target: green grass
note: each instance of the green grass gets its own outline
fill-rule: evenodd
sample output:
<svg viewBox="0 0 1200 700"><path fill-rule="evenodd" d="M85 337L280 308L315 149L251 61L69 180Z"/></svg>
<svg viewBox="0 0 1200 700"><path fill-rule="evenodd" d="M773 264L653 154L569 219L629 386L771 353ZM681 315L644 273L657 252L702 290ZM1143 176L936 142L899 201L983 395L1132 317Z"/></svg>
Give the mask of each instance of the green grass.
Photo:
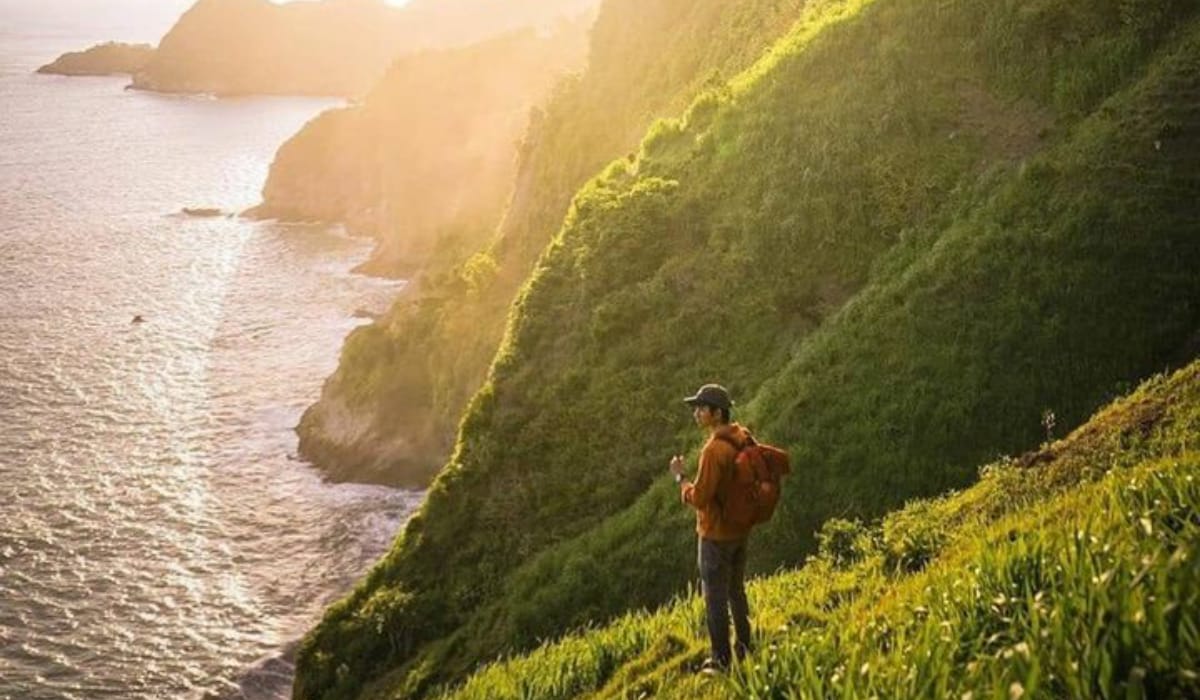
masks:
<svg viewBox="0 0 1200 700"><path fill-rule="evenodd" d="M1200 362L1170 378L1161 377L1107 409L1069 437L1018 460L1003 460L984 467L980 482L965 491L911 504L871 526L845 524L826 526L858 539L857 547L828 546L802 568L751 581L750 592L759 650L724 678L710 681L694 674L706 651L699 597L689 595L653 613L630 614L603 628L580 631L523 656L491 664L442 696L449 699L699 697L803 698L936 697L1008 698L1016 686L1028 697L1191 697L1200 691L1200 410ZM911 558L894 558L897 549L920 550L920 565ZM937 531L937 545L927 546L930 531Z"/></svg>
<svg viewBox="0 0 1200 700"><path fill-rule="evenodd" d="M797 466L775 520L758 534L750 563L757 574L797 565L816 549L815 532L832 517L875 519L909 501L965 486L977 478L972 466L1038 443L1047 408L1067 430L1141 378L1183 359L1200 322L1200 228L1195 203L1200 192L1200 26L1188 4L1103 2L965 0L945 6L912 0L843 1L810 2L790 34L749 72L700 96L682 118L653 126L635 159L616 161L579 191L565 220L511 309L508 328L486 382L462 417L456 451L392 550L349 597L332 607L298 650L297 698L418 697L500 655L524 651L570 630L662 604L686 589L691 569L690 520L663 474L667 458L700 442L678 400L704 381L725 381L761 437L792 450ZM909 569L921 566L944 544L938 530L897 522L879 532L886 562Z"/></svg>

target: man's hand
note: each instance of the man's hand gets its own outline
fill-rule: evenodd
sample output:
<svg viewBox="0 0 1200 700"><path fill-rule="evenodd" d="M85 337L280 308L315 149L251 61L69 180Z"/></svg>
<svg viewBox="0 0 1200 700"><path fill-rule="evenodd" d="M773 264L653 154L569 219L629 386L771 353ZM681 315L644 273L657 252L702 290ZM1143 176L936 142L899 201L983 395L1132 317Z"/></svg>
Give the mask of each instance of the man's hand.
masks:
<svg viewBox="0 0 1200 700"><path fill-rule="evenodd" d="M684 460L682 456L676 455L671 460L669 466L669 470L675 477L681 477L684 472Z"/></svg>

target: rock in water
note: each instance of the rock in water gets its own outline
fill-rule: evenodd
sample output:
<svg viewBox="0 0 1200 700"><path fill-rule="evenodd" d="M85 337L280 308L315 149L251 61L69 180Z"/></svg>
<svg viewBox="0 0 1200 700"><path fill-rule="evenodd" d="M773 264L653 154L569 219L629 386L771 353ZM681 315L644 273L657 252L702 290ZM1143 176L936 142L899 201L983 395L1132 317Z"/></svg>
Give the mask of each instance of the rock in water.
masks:
<svg viewBox="0 0 1200 700"><path fill-rule="evenodd" d="M223 211L217 208L201 207L184 207L181 212L188 216L200 218L209 218L223 216Z"/></svg>

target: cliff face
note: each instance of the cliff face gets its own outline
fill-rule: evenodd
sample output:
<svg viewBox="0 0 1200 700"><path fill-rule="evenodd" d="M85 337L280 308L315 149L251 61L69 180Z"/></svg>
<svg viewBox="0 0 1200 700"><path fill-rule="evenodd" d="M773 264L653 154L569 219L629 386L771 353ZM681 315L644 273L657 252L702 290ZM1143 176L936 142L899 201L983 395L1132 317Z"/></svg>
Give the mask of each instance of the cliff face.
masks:
<svg viewBox="0 0 1200 700"><path fill-rule="evenodd" d="M707 90L678 118L655 123L633 158L615 160L576 194L568 214L519 293L486 381L463 415L453 454L388 556L305 639L297 654L296 698L413 697L461 679L482 661L679 594L694 576L694 531L664 470L670 454L700 441L679 399L704 381L725 381L739 400L738 415L764 439L791 450L797 467L773 522L756 532L750 565L757 573L796 564L815 549L813 534L831 515L872 518L913 498L968 485L977 475L973 465L1038 444L1048 408L1062 431L1078 425L1097 407L1178 356L1200 326L1200 223L1195 204L1200 195L1200 23L1194 3L1166 0L1075 2L966 0L944 6L917 0L826 0L806 3L791 31L748 70ZM397 344L347 344L372 356Z"/></svg>
<svg viewBox="0 0 1200 700"><path fill-rule="evenodd" d="M278 94L357 96L368 90L395 56L428 48L459 46L520 27L549 21L563 12L577 12L591 5L591 0L510 0L497 6L474 0L416 0L405 7L392 7L379 0L325 0L277 5L267 0L199 0L164 37L153 59L133 77L134 88L165 92L208 93L219 95Z"/></svg>
<svg viewBox="0 0 1200 700"><path fill-rule="evenodd" d="M141 70L152 58L155 51L154 47L147 44L136 45L111 42L92 47L84 51L66 53L51 63L39 68L37 73L76 76L99 76L123 74L131 75Z"/></svg>
<svg viewBox="0 0 1200 700"><path fill-rule="evenodd" d="M285 221L346 223L354 232L373 231L376 205L379 201L379 171L382 165L375 155L372 140L356 137L357 130L364 123L362 107L327 110L312 120L280 147L272 163L263 191L264 202L244 214L254 218L276 218Z"/></svg>
<svg viewBox="0 0 1200 700"><path fill-rule="evenodd" d="M359 105L322 114L280 148L263 191L264 203L249 213L254 216L304 221L342 222L358 232L376 235L382 243L375 259L388 261L383 267L392 274L407 273L425 261L437 239L459 231L484 232L498 219L514 177L516 145L528 122L530 110L564 74L580 69L585 62L587 20L562 21L544 35L527 29L463 48L421 52L398 59Z"/></svg>
<svg viewBox="0 0 1200 700"><path fill-rule="evenodd" d="M515 179L506 185L511 197L502 220L452 228L442 245L474 248L475 255L436 256L384 318L353 333L346 341L338 371L326 382L320 401L307 411L299 427L304 454L335 479L424 484L448 456L461 413L481 383L500 340L511 301L543 248L560 226L573 193L606 162L635 150L642 134L656 116L678 111L717 74L732 74L751 63L768 44L790 27L803 0L782 3L759 0L610 0L602 6L591 32L588 67L581 75L561 82L546 102L535 111L519 147ZM325 212L347 208L342 205L324 207L325 197L315 190L293 200L312 198ZM398 248L387 241L404 241L403 233L385 240L378 262ZM492 240L479 243L480 234L493 234ZM376 226L373 215L363 223Z"/></svg>
<svg viewBox="0 0 1200 700"><path fill-rule="evenodd" d="M512 185L516 164L516 145L528 123L531 109L565 73L581 68L585 59L588 18L560 22L547 34L524 30L464 48L422 52L398 60L360 105L321 114L279 150L264 190L264 203L247 213L252 216L304 221L342 222L355 231L379 238L374 271L392 275L407 274L436 258L439 265L476 245L498 222ZM422 401L395 396L396 406L384 415L359 409L355 389L329 381L322 401L306 413L299 429L301 454L320 466L329 478L422 486L448 446L449 435L434 428L438 424ZM390 381L400 381L405 371L420 371L420 363L391 375ZM356 351L352 342L342 356L351 362Z"/></svg>

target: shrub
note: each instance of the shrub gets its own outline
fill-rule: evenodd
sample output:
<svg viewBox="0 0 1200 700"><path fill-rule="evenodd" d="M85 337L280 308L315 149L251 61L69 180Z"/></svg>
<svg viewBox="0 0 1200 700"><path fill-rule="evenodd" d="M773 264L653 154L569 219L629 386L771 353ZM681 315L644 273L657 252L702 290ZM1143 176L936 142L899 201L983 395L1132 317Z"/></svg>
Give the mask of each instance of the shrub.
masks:
<svg viewBox="0 0 1200 700"><path fill-rule="evenodd" d="M858 563L877 550L876 534L862 524L860 520L847 520L839 518L832 518L825 523L817 534L818 550L817 556L824 559L836 568L847 568Z"/></svg>

